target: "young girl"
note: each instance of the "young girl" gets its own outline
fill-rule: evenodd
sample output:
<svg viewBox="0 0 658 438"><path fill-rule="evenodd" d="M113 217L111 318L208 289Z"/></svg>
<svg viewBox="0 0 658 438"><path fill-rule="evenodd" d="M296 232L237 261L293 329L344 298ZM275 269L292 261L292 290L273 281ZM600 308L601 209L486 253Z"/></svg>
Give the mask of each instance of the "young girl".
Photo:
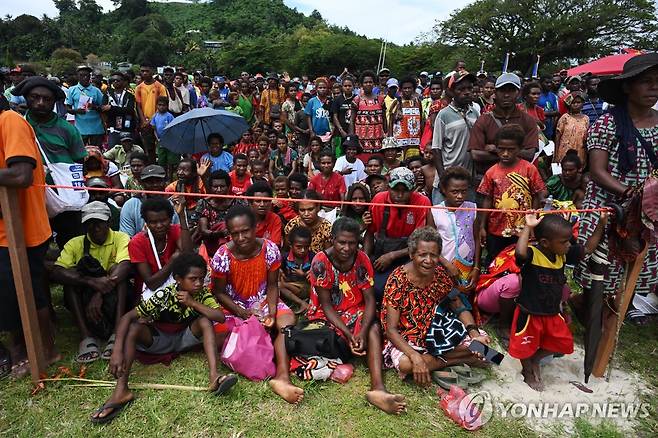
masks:
<svg viewBox="0 0 658 438"><path fill-rule="evenodd" d="M347 193L345 200L351 202L359 202L363 205L343 204L340 215L342 217L348 217L357 221L361 228L361 233L360 237L362 242L366 231L368 227L372 222L372 218L367 205L371 200L370 191L368 187L362 183L357 182L351 185Z"/></svg>
<svg viewBox="0 0 658 438"><path fill-rule="evenodd" d="M452 263L460 271L459 288L464 292L473 290L479 278L481 249L479 232L480 226L475 210L463 210L431 209L434 221L443 243L441 253L444 258ZM457 166L446 169L440 179L440 188L445 200L438 205L442 207L455 208L461 207L470 208L477 208L476 203L465 200L470 186L470 173L462 167Z"/></svg>
<svg viewBox="0 0 658 438"><path fill-rule="evenodd" d="M583 176L581 172L582 168L582 163L575 150L569 150L561 161L562 173L559 175L552 175L546 182L548 192L556 201L571 201L579 209L581 208L585 193L584 189L585 185Z"/></svg>
<svg viewBox="0 0 658 438"><path fill-rule="evenodd" d="M545 130L545 118L544 109L538 105L539 100L541 93L541 86L536 82L531 82L524 85L522 92L523 103L518 104L520 110L526 113L536 120L540 131Z"/></svg>
<svg viewBox="0 0 658 438"><path fill-rule="evenodd" d="M568 113L564 114L559 120L556 127L555 150L553 157L554 162L559 163L570 149L575 150L583 165L586 166L587 160L587 152L585 146L585 142L589 125L589 117L581 113L585 99L583 94L579 92L572 92L565 98L564 102L568 109Z"/></svg>
<svg viewBox="0 0 658 438"><path fill-rule="evenodd" d="M293 229L288 237L289 252L284 252L282 259L282 267L279 285L281 295L286 302L296 305L295 314L301 314L305 313L309 305L308 301L310 290L310 284L307 277L311 267L311 262L315 256L314 252L310 251L311 237L310 230L304 227L297 227Z"/></svg>
<svg viewBox="0 0 658 438"><path fill-rule="evenodd" d="M322 142L319 137L315 136L310 139L309 148L309 152L304 155L303 162L303 168L309 179L311 179L316 175L320 173L320 153L322 149Z"/></svg>
<svg viewBox="0 0 658 438"><path fill-rule="evenodd" d="M272 181L278 176L289 176L297 170L297 164L298 156L296 151L288 147L288 140L285 134L280 134L276 140L276 150L272 151L270 158L270 177Z"/></svg>
<svg viewBox="0 0 658 438"><path fill-rule="evenodd" d="M310 180L308 188L315 191L321 195L323 200L336 201L343 201L345 196L346 190L345 182L343 176L339 173L334 171L334 153L329 149L324 149L320 155L320 173L312 178ZM339 206L336 204L326 204L325 207L333 209Z"/></svg>

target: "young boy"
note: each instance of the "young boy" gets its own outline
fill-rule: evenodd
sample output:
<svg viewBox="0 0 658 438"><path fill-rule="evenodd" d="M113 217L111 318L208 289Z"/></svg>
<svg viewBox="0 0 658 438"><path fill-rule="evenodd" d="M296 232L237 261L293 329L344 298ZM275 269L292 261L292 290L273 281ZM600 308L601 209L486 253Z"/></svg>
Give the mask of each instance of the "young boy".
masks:
<svg viewBox="0 0 658 438"><path fill-rule="evenodd" d="M260 181L268 183L267 175L268 175L267 167L267 163L259 160L255 160L251 165L251 180L252 184L256 183L256 182Z"/></svg>
<svg viewBox="0 0 658 438"><path fill-rule="evenodd" d="M347 190L343 175L334 170L334 155L330 149L325 149L320 154L320 173L314 176L309 182L308 189L313 190L320 194L324 200L337 201L343 201ZM337 204L326 204L325 207L331 209L339 207Z"/></svg>
<svg viewBox="0 0 658 438"><path fill-rule="evenodd" d="M273 211L281 217L284 226L292 219L297 216L297 212L291 207L291 202L286 199L290 199L289 192L289 182L287 177L283 176L280 176L274 179L274 197L278 199L273 200Z"/></svg>
<svg viewBox="0 0 658 438"><path fill-rule="evenodd" d="M109 399L90 416L92 423L101 424L110 422L129 404L133 401L134 397L128 386L128 380L136 349L143 353L157 355L182 352L202 344L207 357L209 368L209 390L218 395L226 393L238 380L232 373L221 377L217 370L218 352L212 321L224 323L225 317L213 295L203 284L207 269L205 260L197 254L183 253L172 262L172 273L176 282L151 294L143 296L139 304L121 318L117 331L115 346L109 364L109 370L118 380L115 388ZM157 323L182 326L180 331L163 330Z"/></svg>
<svg viewBox="0 0 658 438"><path fill-rule="evenodd" d="M334 166L334 171L340 173L343 177L347 190L354 183L366 178L365 167L362 161L357 156L361 151L358 137L354 135L348 135L342 144L345 155L338 158Z"/></svg>
<svg viewBox="0 0 658 438"><path fill-rule="evenodd" d="M561 302L563 298L563 288L567 280L564 271L564 264L576 264L588 254L592 253L598 244L607 224L607 213L602 213L597 227L585 246L579 245L571 245L572 235L572 224L558 214L550 214L539 218L536 212L525 216L526 225L519 237L515 251L516 263L521 269L522 284L513 318L510 339L509 352L511 356L521 360L524 380L529 386L537 391L542 391L544 387L540 375L540 360L554 354L569 354L573 352L573 337L561 313ZM537 243L529 246L530 233L533 229Z"/></svg>
<svg viewBox="0 0 658 438"><path fill-rule="evenodd" d="M157 143L156 152L157 150L157 163L165 169L167 173L167 179L170 180L173 173L180 160L180 155L174 153L160 146L160 139L164 133L164 129L170 122L174 120L174 116L168 111L169 98L166 96L160 96L157 100L157 111L153 116L150 123L153 127Z"/></svg>
<svg viewBox="0 0 658 438"><path fill-rule="evenodd" d="M366 165L365 172L367 176L372 175L383 175L384 163L384 157L378 154L375 154L370 156L368 160Z"/></svg>
<svg viewBox="0 0 658 438"><path fill-rule="evenodd" d="M290 251L281 255L283 261L279 283L279 287L282 297L287 304L296 306L295 314L301 314L305 313L308 307L308 301L310 290L310 284L308 279L308 275L311 267L311 262L315 256L314 252L310 251L311 237L311 233L308 228L297 226L291 231L287 237Z"/></svg>
<svg viewBox="0 0 658 438"><path fill-rule="evenodd" d="M502 127L496 135L496 146L500 162L491 167L486 173L478 189L478 193L484 197L482 204L482 209L519 210L537 209L546 196L546 187L536 167L527 161L519 158L519 154L522 149L525 134L521 126L514 124L509 124ZM524 215L519 213L492 213L482 212L480 231L481 242L486 242L487 258L485 265L489 264L505 247L516 243L519 234L524 228Z"/></svg>
<svg viewBox="0 0 658 438"><path fill-rule="evenodd" d="M235 155L234 162L234 169L229 174L231 181L231 190L234 195L242 195L252 184L251 175L248 171L248 157L244 154L240 153Z"/></svg>

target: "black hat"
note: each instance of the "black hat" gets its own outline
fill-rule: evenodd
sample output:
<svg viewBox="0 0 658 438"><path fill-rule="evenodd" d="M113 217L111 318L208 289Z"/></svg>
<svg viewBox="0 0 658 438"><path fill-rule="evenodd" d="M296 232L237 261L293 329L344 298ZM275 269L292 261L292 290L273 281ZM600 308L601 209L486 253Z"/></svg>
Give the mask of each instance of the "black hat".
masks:
<svg viewBox="0 0 658 438"><path fill-rule="evenodd" d="M626 99L622 86L625 80L633 78L641 74L647 70L658 65L658 53L646 53L631 58L624 64L622 74L612 78L601 81L598 86L598 95L606 102L617 105L622 104Z"/></svg>
<svg viewBox="0 0 658 438"><path fill-rule="evenodd" d="M362 148L360 144L359 137L356 135L348 135L342 143L342 149L344 150L348 147L352 146L357 148L357 154L363 153L362 152Z"/></svg>
<svg viewBox="0 0 658 438"><path fill-rule="evenodd" d="M66 96L63 90L52 81L49 80L40 76L33 76L25 79L18 84L10 93L16 96L27 96L32 89L36 87L44 87L53 92L56 101L65 99Z"/></svg>

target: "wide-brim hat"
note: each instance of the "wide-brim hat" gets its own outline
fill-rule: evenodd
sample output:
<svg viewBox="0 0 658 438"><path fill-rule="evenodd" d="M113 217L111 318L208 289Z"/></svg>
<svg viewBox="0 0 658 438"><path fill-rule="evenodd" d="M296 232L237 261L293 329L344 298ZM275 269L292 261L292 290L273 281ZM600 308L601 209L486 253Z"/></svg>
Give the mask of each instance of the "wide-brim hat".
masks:
<svg viewBox="0 0 658 438"><path fill-rule="evenodd" d="M393 137L387 137L382 140L381 152L382 151L389 149L401 149L401 147L398 143L396 139Z"/></svg>
<svg viewBox="0 0 658 438"><path fill-rule="evenodd" d="M617 105L622 104L627 99L622 87L624 81L636 77L652 67L658 66L658 53L646 53L634 57L630 59L625 63L621 74L612 78L606 79L601 81L598 86L598 91L599 97L608 103Z"/></svg>
<svg viewBox="0 0 658 438"><path fill-rule="evenodd" d="M56 84L54 82L40 76L33 76L25 79L19 83L16 87L12 89L11 94L18 96L27 96L32 89L36 87L43 87L49 89L54 95L56 101L62 100L66 98L66 95L62 89Z"/></svg>

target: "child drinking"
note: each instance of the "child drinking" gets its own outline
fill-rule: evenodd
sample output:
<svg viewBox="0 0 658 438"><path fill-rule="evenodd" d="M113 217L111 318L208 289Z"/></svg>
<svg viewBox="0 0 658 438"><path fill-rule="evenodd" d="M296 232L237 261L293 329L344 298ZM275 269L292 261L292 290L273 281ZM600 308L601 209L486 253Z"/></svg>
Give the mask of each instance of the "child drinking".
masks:
<svg viewBox="0 0 658 438"><path fill-rule="evenodd" d="M308 276L315 253L310 251L311 239L311 231L307 228L298 226L293 228L287 237L290 250L288 253L284 252L282 256L283 263L279 283L279 288L283 299L288 305L292 305L296 307L295 314L301 314L305 313L308 307L308 302L310 287Z"/></svg>
<svg viewBox="0 0 658 438"><path fill-rule="evenodd" d="M510 334L509 354L513 357L521 360L524 381L533 389L540 391L544 389L540 372L540 361L545 357L555 354L569 354L573 352L573 337L561 313L561 302L563 298L563 288L567 281L564 271L564 264L575 264L594 251L602 236L607 222L607 213L603 212L595 230L585 246L579 245L571 245L572 235L572 224L556 213L540 217L535 213L528 214L525 219L526 225L519 237L515 250L516 263L521 269L521 291L517 299ZM530 234L533 230L537 243L529 246Z"/></svg>
<svg viewBox="0 0 658 438"><path fill-rule="evenodd" d="M480 228L479 220L475 210L450 210L442 208L432 210L434 221L443 243L441 254L444 258L452 263L460 271L459 288L464 291L472 291L475 287L479 278L481 249L479 232ZM470 174L465 168L457 166L446 169L440 180L440 189L444 199L438 206L456 208L460 207L476 209L476 203L466 200L469 189L471 178Z"/></svg>
<svg viewBox="0 0 658 438"><path fill-rule="evenodd" d="M546 196L546 188L536 167L518 156L523 147L524 135L523 129L518 124L509 124L502 127L496 135L496 147L500 162L491 167L486 173L477 191L484 197L482 205L483 209L527 210L533 208L539 208L540 203ZM486 245L487 253L487 265L502 250L509 245L516 243L518 234L524 229L524 214L496 212L492 213L483 212L481 217L480 230L480 243Z"/></svg>
<svg viewBox="0 0 658 438"><path fill-rule="evenodd" d="M217 370L218 349L212 322L224 322L225 316L211 292L203 286L207 268L205 260L197 254L183 253L173 261L171 268L175 282L158 290L157 292L142 296L140 303L121 318L117 331L114 349L109 364L109 372L118 379L114 391L108 400L91 415L90 422L98 424L109 423L128 405L133 401L134 397L128 386L128 380L136 350L148 354L159 355L186 351L203 344L209 367L209 390L218 395L226 393L238 380L232 373L221 377Z"/></svg>

